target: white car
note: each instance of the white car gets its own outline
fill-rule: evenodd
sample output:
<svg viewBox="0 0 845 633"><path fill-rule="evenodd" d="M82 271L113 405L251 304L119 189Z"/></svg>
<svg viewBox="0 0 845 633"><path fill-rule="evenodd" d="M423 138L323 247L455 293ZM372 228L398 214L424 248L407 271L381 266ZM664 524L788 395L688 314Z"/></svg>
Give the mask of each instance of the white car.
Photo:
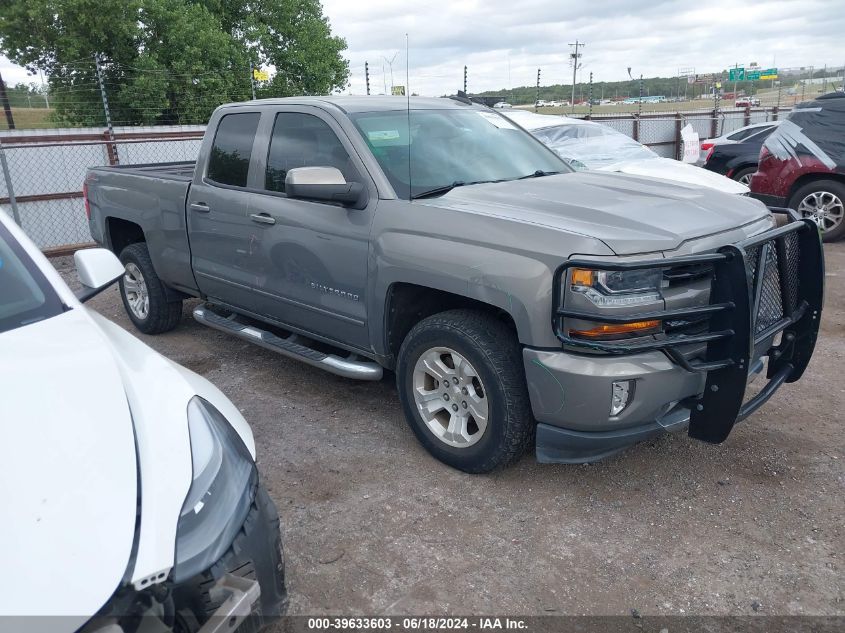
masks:
<svg viewBox="0 0 845 633"><path fill-rule="evenodd" d="M75 261L83 290L75 296L37 247L0 211L0 491L5 518L0 524L0 622L16 631L75 631L119 633L136 627L140 615L153 631L176 629L210 631L222 623L258 627L285 611L286 597L278 515L271 499L258 481L253 434L234 405L207 380L160 355L82 303L124 275L124 267L112 253L101 248L76 252Z"/></svg>
<svg viewBox="0 0 845 633"><path fill-rule="evenodd" d="M578 170L589 169L619 172L634 175L656 178L707 187L731 194L745 194L749 191L748 187L721 175L675 160L658 156L655 152L616 130L596 122L555 115L544 115L518 110L501 113L528 131L560 156L572 167Z"/></svg>
<svg viewBox="0 0 845 633"><path fill-rule="evenodd" d="M700 141L700 151L699 160L696 164L703 165L706 161L707 154L712 147L716 145L738 143L758 133L765 131L773 131L776 127L780 125L781 121L770 121L768 122L755 123L724 134L718 137L707 139Z"/></svg>
<svg viewBox="0 0 845 633"><path fill-rule="evenodd" d="M498 102L493 105L493 108L499 109L503 109L512 108L512 105L509 103L502 101L503 102Z"/></svg>

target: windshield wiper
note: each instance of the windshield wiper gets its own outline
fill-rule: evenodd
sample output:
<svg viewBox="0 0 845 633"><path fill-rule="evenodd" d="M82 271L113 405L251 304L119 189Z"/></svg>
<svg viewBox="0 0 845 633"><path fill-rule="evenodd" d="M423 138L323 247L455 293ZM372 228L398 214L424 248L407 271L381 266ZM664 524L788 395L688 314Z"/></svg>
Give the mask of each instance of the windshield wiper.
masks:
<svg viewBox="0 0 845 633"><path fill-rule="evenodd" d="M557 171L548 171L538 170L530 174L519 177L518 180L533 178L541 177L559 174L563 172Z"/></svg>
<svg viewBox="0 0 845 633"><path fill-rule="evenodd" d="M416 194L410 197L411 200L441 195L445 194L457 187L463 186L467 183L463 181L454 181L453 183Z"/></svg>
<svg viewBox="0 0 845 633"><path fill-rule="evenodd" d="M411 200L436 196L445 194L457 187L479 184L504 182L504 180L479 180L470 182L460 181L456 181L448 185L439 187L411 196Z"/></svg>

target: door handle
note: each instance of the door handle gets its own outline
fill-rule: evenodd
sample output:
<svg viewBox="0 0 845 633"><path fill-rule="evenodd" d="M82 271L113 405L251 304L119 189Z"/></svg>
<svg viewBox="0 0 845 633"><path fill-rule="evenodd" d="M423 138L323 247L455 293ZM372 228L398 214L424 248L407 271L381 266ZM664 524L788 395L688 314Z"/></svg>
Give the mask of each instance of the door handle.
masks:
<svg viewBox="0 0 845 633"><path fill-rule="evenodd" d="M259 223L271 225L275 224L276 220L272 216L265 214L251 214L250 217L252 221Z"/></svg>
<svg viewBox="0 0 845 633"><path fill-rule="evenodd" d="M205 213L209 213L211 209L206 203L202 202L194 202L190 204L190 209L197 212Z"/></svg>

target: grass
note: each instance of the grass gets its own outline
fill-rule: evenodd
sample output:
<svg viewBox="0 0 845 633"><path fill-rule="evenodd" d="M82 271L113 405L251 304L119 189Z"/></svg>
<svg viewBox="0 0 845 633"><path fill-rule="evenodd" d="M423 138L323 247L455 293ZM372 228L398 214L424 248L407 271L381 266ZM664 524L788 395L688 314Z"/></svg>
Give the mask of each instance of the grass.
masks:
<svg viewBox="0 0 845 633"><path fill-rule="evenodd" d="M51 116L55 110L44 108L12 108L12 113L16 129L21 130L27 129L56 127L56 125L52 120ZM0 130L8 130L9 128L5 117L0 112Z"/></svg>
<svg viewBox="0 0 845 633"><path fill-rule="evenodd" d="M642 104L642 113L662 113L671 114L678 112L697 110L713 110L713 98L707 99L695 99L683 102L651 103ZM638 104L625 104L621 103L611 105L601 105L593 106L593 115L629 114L638 112ZM778 90L761 90L755 95L761 100L761 107L771 108L778 104ZM794 96L787 95L787 90L783 89L780 96L780 107L790 107L797 103L802 101L800 91ZM544 107L537 110L540 114L558 114L567 115L573 113L572 107ZM734 100L721 100L719 104L720 109L734 108ZM589 106L575 106L574 114L588 114ZM805 100L809 100L819 95L813 93L808 89L805 94ZM520 105L519 108L533 110L533 105Z"/></svg>

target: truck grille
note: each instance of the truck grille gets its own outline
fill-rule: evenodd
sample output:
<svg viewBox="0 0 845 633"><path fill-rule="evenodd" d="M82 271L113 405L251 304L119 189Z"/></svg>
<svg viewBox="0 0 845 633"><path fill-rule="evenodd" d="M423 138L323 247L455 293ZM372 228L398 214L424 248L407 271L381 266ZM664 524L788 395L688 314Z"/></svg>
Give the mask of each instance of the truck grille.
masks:
<svg viewBox="0 0 845 633"><path fill-rule="evenodd" d="M800 263L800 250L798 246L798 237L795 233L784 236L780 246L776 243L768 242L748 248L746 252L746 265L753 283L751 288L755 289L760 285L759 302L754 322L754 334L760 334L777 323L787 315L792 313L797 306L798 274ZM786 258L785 275L786 279L782 279L781 257ZM758 273L762 267L763 279L758 281ZM764 265L760 266L762 257L765 257Z"/></svg>

